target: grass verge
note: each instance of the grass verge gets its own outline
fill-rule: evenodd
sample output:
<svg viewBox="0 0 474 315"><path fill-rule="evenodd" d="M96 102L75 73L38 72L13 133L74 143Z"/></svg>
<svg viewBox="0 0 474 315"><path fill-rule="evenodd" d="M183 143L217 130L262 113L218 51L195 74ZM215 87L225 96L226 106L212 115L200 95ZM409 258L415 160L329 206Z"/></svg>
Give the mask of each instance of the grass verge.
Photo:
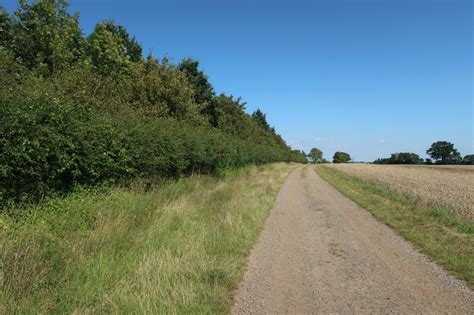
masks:
<svg viewBox="0 0 474 315"><path fill-rule="evenodd" d="M380 221L394 229L402 236L413 243L417 248L460 279L465 280L471 288L474 288L474 224L461 220L445 209L429 207L423 205L413 198L386 189L371 182L360 179L329 167L317 166L316 171L322 178L356 203L370 212Z"/></svg>
<svg viewBox="0 0 474 315"><path fill-rule="evenodd" d="M139 183L131 188L113 188L100 191L78 191L62 199L52 199L38 206L7 214L0 214L0 313L222 313L228 311L246 259L263 225L279 189L294 165L288 164L264 165L226 173L221 179L210 177L194 177L162 184L151 189Z"/></svg>

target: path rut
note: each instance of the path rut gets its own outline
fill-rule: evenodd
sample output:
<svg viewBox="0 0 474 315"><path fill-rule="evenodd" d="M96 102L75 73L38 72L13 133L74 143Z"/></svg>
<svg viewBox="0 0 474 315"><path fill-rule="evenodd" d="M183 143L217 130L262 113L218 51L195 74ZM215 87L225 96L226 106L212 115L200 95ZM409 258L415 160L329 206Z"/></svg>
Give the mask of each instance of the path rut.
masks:
<svg viewBox="0 0 474 315"><path fill-rule="evenodd" d="M296 168L288 177L280 192L262 233L248 260L247 269L236 296L235 303L232 309L232 314L259 314L372 313L433 313L474 314L474 293L461 281L455 279L423 255L414 250L412 246L386 226L378 222L366 211L348 199L320 178L311 166Z"/></svg>

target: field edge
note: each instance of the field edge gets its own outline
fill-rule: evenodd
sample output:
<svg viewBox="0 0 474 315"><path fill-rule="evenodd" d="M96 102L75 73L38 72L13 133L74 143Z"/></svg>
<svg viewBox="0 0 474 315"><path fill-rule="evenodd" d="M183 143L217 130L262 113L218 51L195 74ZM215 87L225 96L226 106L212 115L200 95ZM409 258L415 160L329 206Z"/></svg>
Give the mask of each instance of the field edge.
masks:
<svg viewBox="0 0 474 315"><path fill-rule="evenodd" d="M394 229L397 233L410 242L420 251L425 254L457 278L466 282L470 288L474 289L474 224L468 222L458 218L445 209L426 206L409 196L389 190L382 186L356 177L323 165L315 166L315 171L319 176L344 195L369 212L379 221Z"/></svg>
<svg viewBox="0 0 474 315"><path fill-rule="evenodd" d="M141 313L228 313L233 302L234 294L243 276L246 260L263 228L281 187L287 177L299 164L278 163L269 165L248 167L229 171L219 177L200 176L167 183L152 189L148 187L116 188L95 193L79 192L60 199L54 199L34 209L35 215L15 222L0 214L0 265L4 271L0 276L0 313L106 313L110 312Z"/></svg>

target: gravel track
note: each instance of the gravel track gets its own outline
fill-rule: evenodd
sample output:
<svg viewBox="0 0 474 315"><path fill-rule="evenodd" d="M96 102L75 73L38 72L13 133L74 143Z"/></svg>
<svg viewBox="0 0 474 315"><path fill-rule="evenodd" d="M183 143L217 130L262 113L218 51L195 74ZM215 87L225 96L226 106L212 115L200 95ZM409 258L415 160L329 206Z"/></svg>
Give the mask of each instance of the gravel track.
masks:
<svg viewBox="0 0 474 315"><path fill-rule="evenodd" d="M428 313L474 314L474 293L464 283L453 278L386 226L377 222L369 213L345 197L320 178L310 166L298 168L291 173L278 195L276 202L262 233L248 260L247 269L236 296L232 314L298 314L331 313Z"/></svg>

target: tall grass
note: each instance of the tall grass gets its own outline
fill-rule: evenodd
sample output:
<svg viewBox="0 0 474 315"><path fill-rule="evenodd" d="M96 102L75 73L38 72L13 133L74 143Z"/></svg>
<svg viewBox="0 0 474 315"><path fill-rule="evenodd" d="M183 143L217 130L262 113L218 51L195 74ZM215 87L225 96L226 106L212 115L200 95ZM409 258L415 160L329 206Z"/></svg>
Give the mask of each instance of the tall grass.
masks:
<svg viewBox="0 0 474 315"><path fill-rule="evenodd" d="M112 188L93 191L77 191L62 199L52 199L35 208L23 209L15 215L1 214L0 219L0 260L1 266L0 313L222 313L228 310L246 258L262 227L282 183L294 166L290 164L275 164L225 172L221 178L197 176L148 187L139 182L131 188Z"/></svg>

